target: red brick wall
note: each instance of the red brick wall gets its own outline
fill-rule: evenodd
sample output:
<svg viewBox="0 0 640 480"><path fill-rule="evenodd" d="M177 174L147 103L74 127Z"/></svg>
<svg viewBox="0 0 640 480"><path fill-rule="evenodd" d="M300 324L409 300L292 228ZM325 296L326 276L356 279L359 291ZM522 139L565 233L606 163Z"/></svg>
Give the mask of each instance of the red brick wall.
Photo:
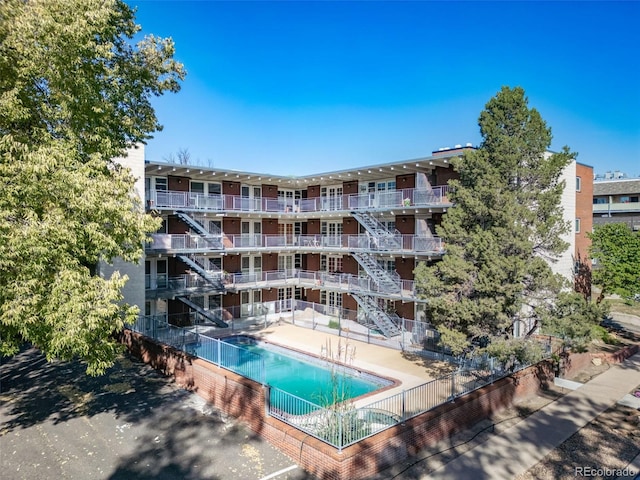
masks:
<svg viewBox="0 0 640 480"><path fill-rule="evenodd" d="M414 277L413 272L415 268L415 260L412 258L401 258L396 257L395 262L396 271L402 279L413 280Z"/></svg>
<svg viewBox="0 0 640 480"><path fill-rule="evenodd" d="M396 215L395 222L395 227L401 234L406 235L411 235L415 234L415 215Z"/></svg>
<svg viewBox="0 0 640 480"><path fill-rule="evenodd" d="M269 185L263 184L261 188L262 196L264 198L277 198L278 194L278 190L277 185Z"/></svg>
<svg viewBox="0 0 640 480"><path fill-rule="evenodd" d="M319 220L309 220L307 223L307 234L312 235L316 235L320 234L321 229L321 225Z"/></svg>
<svg viewBox="0 0 640 480"><path fill-rule="evenodd" d="M396 189L398 190L415 188L415 174L408 174L404 175L396 175Z"/></svg>
<svg viewBox="0 0 640 480"><path fill-rule="evenodd" d="M322 188L318 185L314 185L316 186L309 186L307 189L307 198L315 198L320 197L320 188Z"/></svg>
<svg viewBox="0 0 640 480"><path fill-rule="evenodd" d="M184 234L188 232L189 228L187 224L183 222L180 218L176 216L170 215L167 220L167 233L172 234Z"/></svg>
<svg viewBox="0 0 640 480"><path fill-rule="evenodd" d="M189 191L190 184L190 180L188 177L168 176L168 190L173 191Z"/></svg>
<svg viewBox="0 0 640 480"><path fill-rule="evenodd" d="M589 258L588 249L592 242L587 237L587 233L592 231L593 225L593 168L589 166L578 163L576 165L576 176L580 178L580 182L581 186L580 191L576 191L576 219L580 219L580 232L576 233L575 240L575 245L574 260L580 263L580 268L576 276L575 289L587 297L591 296L591 262Z"/></svg>
<svg viewBox="0 0 640 480"><path fill-rule="evenodd" d="M278 290L274 288L270 289L262 289L262 301L265 302L276 301L278 297Z"/></svg>
<svg viewBox="0 0 640 480"><path fill-rule="evenodd" d="M351 217L348 217L343 220L343 235L358 235L359 229L359 224L356 219Z"/></svg>
<svg viewBox="0 0 640 480"><path fill-rule="evenodd" d="M459 179L459 173L455 172L452 166L446 168L437 166L435 170L436 183L437 184L433 186L442 186L448 184L449 180L454 179Z"/></svg>
<svg viewBox="0 0 640 480"><path fill-rule="evenodd" d="M265 272L276 271L278 268L278 255L273 253L262 253L262 271ZM267 300L262 300L265 301Z"/></svg>
<svg viewBox="0 0 640 480"><path fill-rule="evenodd" d="M344 181L343 184L343 194L345 195L358 194L358 181Z"/></svg>
<svg viewBox="0 0 640 480"><path fill-rule="evenodd" d="M265 391L261 385L167 346L157 345L145 337L126 330L121 338L133 354L162 372L175 378L177 384L196 393L225 412L241 419L260 435L293 459L304 469L323 479L360 479L367 478L435 443L486 418L494 412L510 405L515 399L531 395L552 381L553 376L551 364L546 362L534 366L471 393L384 431L339 452L335 449L265 414Z"/></svg>
<svg viewBox="0 0 640 480"><path fill-rule="evenodd" d="M588 366L594 358L599 358L606 363L620 363L631 356L638 352L640 346L636 345L632 345L624 348L612 353L572 353L565 357L561 361L561 366L560 375L564 377L570 377Z"/></svg>
<svg viewBox="0 0 640 480"><path fill-rule="evenodd" d="M415 309L415 305L414 302L407 302L395 301L395 309L399 316L403 318L413 320L415 315L414 313Z"/></svg>

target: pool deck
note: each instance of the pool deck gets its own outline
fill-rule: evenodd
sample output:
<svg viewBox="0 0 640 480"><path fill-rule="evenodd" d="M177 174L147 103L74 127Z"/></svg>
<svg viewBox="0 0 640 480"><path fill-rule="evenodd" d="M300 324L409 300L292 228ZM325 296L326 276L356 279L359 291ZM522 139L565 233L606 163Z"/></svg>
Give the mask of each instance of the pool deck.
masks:
<svg viewBox="0 0 640 480"><path fill-rule="evenodd" d="M355 402L356 406L362 406L425 383L451 371L452 367L445 362L427 359L415 355L407 354L397 350L367 343L349 338L347 333L341 336L287 324L273 325L258 333L252 331L252 335L257 336L267 341L317 356L323 356L327 348L333 350L335 359L339 344L352 352L345 363L343 354L341 358L342 362L360 370L364 370L373 374L395 380L397 384L380 392L362 396Z"/></svg>

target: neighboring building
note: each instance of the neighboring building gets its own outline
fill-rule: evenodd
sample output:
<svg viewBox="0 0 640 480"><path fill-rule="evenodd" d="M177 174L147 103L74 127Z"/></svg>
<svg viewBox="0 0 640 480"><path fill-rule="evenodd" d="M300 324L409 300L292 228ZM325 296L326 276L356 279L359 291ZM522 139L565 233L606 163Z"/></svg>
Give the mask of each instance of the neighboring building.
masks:
<svg viewBox="0 0 640 480"><path fill-rule="evenodd" d="M625 223L634 230L640 230L640 178L624 178L604 180L600 181L596 180L593 187L593 219L594 225L614 222L615 223Z"/></svg>
<svg viewBox="0 0 640 480"><path fill-rule="evenodd" d="M588 252L591 242L587 235L593 229L593 221L592 202L594 185L593 178L593 167L584 164L576 163L575 184L576 182L575 192L576 200L575 223L574 227L575 237L574 262L575 268L575 289L587 297L591 296L591 260Z"/></svg>
<svg viewBox="0 0 640 480"><path fill-rule="evenodd" d="M179 326L205 322L225 326L229 320L291 309L293 298L299 306L334 310L391 338L399 333L400 320L424 320L423 303L415 294L413 271L419 261L435 262L444 254L444 247L434 228L452 205L447 196L449 179L457 177L449 162L470 146L435 151L430 157L296 177L154 162L145 162L145 200L147 208L162 217L163 225L146 249L144 314ZM588 167L573 162L565 172L566 186L563 201L566 220L579 229L566 236L571 248L553 268L573 280L576 257L582 255L586 247L581 234L589 228L591 197L589 192L592 175Z"/></svg>

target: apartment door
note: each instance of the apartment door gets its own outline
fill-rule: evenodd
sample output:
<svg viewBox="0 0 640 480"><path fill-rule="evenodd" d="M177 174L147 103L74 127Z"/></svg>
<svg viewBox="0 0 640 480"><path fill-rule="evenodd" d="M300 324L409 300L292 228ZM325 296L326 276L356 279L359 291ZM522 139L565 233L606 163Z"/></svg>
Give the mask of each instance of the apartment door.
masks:
<svg viewBox="0 0 640 480"><path fill-rule="evenodd" d="M342 200L343 190L342 186L335 186L331 187L321 187L321 208L324 210L342 210Z"/></svg>
<svg viewBox="0 0 640 480"><path fill-rule="evenodd" d="M145 261L145 288L153 290L167 288L168 284L167 271L167 259L151 259Z"/></svg>
<svg viewBox="0 0 640 480"><path fill-rule="evenodd" d="M262 239L261 230L262 226L261 222L241 221L241 238L239 244L236 246L245 247L262 247Z"/></svg>
<svg viewBox="0 0 640 480"><path fill-rule="evenodd" d="M259 314L259 307L262 303L261 296L261 290L249 290L247 291L242 291L240 295L241 309L241 316L246 317Z"/></svg>
<svg viewBox="0 0 640 480"><path fill-rule="evenodd" d="M322 222L321 224L322 246L338 247L342 247L342 241L343 227L342 222Z"/></svg>
<svg viewBox="0 0 640 480"><path fill-rule="evenodd" d="M257 186L241 185L241 202L240 209L244 211L257 211L261 210L261 187Z"/></svg>
<svg viewBox="0 0 640 480"><path fill-rule="evenodd" d="M241 258L241 266L243 277L248 281L262 281L262 259L260 255L243 255Z"/></svg>

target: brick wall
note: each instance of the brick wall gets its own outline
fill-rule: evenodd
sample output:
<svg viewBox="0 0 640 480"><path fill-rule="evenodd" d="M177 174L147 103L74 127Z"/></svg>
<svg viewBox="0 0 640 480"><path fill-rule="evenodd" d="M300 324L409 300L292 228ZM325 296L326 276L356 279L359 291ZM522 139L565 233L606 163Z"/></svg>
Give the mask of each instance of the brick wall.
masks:
<svg viewBox="0 0 640 480"><path fill-rule="evenodd" d="M122 340L133 354L167 375L173 376L179 385L196 393L223 411L240 419L252 429L287 455L304 469L323 479L360 479L367 478L435 443L488 417L493 413L509 406L517 399L524 398L544 388L553 381L553 370L551 362L542 362L423 414L373 436L339 452L335 449L274 418L266 416L265 403L266 392L261 385L167 346L157 345L149 339L133 332L125 331L122 336ZM621 361L637 351L636 347L617 354L607 354L607 361ZM583 362L576 357L575 365Z"/></svg>
<svg viewBox="0 0 640 480"><path fill-rule="evenodd" d="M614 352L588 353L573 353L562 359L560 376L565 377L571 377L581 370L588 366L594 358L600 358L605 363L620 363L639 351L639 345L630 345Z"/></svg>

